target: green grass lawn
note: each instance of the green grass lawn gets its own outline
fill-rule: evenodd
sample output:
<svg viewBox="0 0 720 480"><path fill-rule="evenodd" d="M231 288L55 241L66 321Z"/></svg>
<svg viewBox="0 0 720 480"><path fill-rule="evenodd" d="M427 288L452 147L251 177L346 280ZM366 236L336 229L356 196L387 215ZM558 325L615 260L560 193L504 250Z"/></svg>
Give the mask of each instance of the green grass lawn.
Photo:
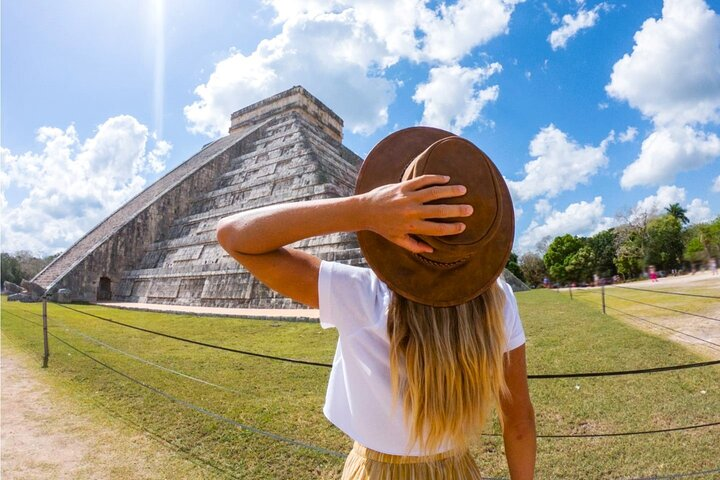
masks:
<svg viewBox="0 0 720 480"><path fill-rule="evenodd" d="M169 394L242 423L283 436L339 452L349 451L352 442L325 419L321 411L329 372L327 368L290 364L192 345L111 324L49 304L50 331L98 359ZM209 465L207 478L290 479L339 478L343 460L278 441L222 423L175 403L99 365L52 338L49 375L65 394L155 434L185 453ZM720 366L632 376L569 379L531 380L530 387L535 406L539 434L581 434L661 429L720 421ZM560 373L635 369L708 360L659 337L640 332L620 320L602 314L594 303L577 301L552 291L529 291L517 295L526 331L529 373ZM538 439L538 479L595 479L644 477L720 468L720 426L693 430L649 435L597 438ZM72 306L77 309L178 336L266 354L331 363L337 338L334 330L322 330L317 324L202 317L116 310L95 306ZM39 322L40 304L9 303L2 299L2 340L38 355L42 353L42 330L19 317ZM500 438L486 436L472 451L486 477L508 477ZM77 330L115 347L161 365L227 387L221 390L153 367L87 340ZM496 420L487 432L499 432Z"/></svg>

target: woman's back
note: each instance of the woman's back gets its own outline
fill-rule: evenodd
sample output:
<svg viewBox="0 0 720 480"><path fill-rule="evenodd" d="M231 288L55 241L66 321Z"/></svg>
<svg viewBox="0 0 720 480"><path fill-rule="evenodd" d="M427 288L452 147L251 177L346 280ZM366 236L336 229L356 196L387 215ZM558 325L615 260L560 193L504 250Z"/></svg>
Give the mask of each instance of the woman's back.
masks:
<svg viewBox="0 0 720 480"><path fill-rule="evenodd" d="M426 455L446 451L455 447L449 439L430 451L423 451L418 444L409 449L411 434L401 400L393 395L390 365L390 341L387 327L388 311L393 295L386 285L369 269L328 262L321 262L318 286L321 325L325 328L336 327L339 333L339 339L328 387L324 411L328 419L350 436L365 446L383 453L398 455ZM507 341L505 351L516 348L526 341L512 290L504 281L498 279L498 284L506 296L503 314Z"/></svg>

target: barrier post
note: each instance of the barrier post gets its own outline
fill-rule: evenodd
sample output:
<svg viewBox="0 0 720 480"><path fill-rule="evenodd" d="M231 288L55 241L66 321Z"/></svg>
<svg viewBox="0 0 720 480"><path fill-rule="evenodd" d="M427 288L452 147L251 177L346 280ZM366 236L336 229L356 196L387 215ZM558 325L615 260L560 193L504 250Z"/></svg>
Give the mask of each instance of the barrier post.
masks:
<svg viewBox="0 0 720 480"><path fill-rule="evenodd" d="M602 306L602 310L603 314L606 314L605 294L605 285L603 285L601 286Z"/></svg>
<svg viewBox="0 0 720 480"><path fill-rule="evenodd" d="M573 299L572 288L572 284L570 284L568 288L569 288L569 292L571 300Z"/></svg>
<svg viewBox="0 0 720 480"><path fill-rule="evenodd" d="M49 350L48 340L47 319L47 300L43 295L42 307L43 329L44 351L42 368L48 368Z"/></svg>

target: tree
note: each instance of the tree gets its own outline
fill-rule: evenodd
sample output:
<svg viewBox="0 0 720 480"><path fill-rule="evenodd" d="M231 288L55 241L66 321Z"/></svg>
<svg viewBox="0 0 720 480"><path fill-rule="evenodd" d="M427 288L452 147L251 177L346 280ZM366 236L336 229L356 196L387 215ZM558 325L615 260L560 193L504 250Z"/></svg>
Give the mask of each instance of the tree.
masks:
<svg viewBox="0 0 720 480"><path fill-rule="evenodd" d="M668 214L677 219L682 225L686 225L690 222L686 215L687 210L681 207L679 203L674 203L665 208L665 209Z"/></svg>
<svg viewBox="0 0 720 480"><path fill-rule="evenodd" d="M586 282L591 281L596 269L596 258L594 253L589 244L585 243L584 245L568 258L565 267L567 274L569 280L577 282Z"/></svg>
<svg viewBox="0 0 720 480"><path fill-rule="evenodd" d="M602 278L608 278L614 276L617 272L617 268L614 262L617 250L615 229L611 228L600 232L588 239L588 243L593 252L595 259L595 273Z"/></svg>
<svg viewBox="0 0 720 480"><path fill-rule="evenodd" d="M518 258L516 253L512 252L505 267L508 270L514 275L521 281L525 283L526 281L519 265L518 264Z"/></svg>
<svg viewBox="0 0 720 480"><path fill-rule="evenodd" d="M643 256L642 249L637 237L629 236L617 247L614 263L617 268L618 273L625 278L630 278L638 276L643 270Z"/></svg>
<svg viewBox="0 0 720 480"><path fill-rule="evenodd" d="M536 287L543 284L543 280L547 275L547 271L542 256L536 253L529 252L522 255L519 260L519 266L527 283L531 286Z"/></svg>
<svg viewBox="0 0 720 480"><path fill-rule="evenodd" d="M572 256L583 247L584 243L580 238L568 234L555 238L550 244L543 258L544 263L552 278L560 282L565 283L572 280L570 272L574 272L574 266L569 272L567 269Z"/></svg>
<svg viewBox="0 0 720 480"><path fill-rule="evenodd" d="M7 253L2 253L0 256L0 284L4 284L5 280L17 284L21 282L23 275L19 263L15 257Z"/></svg>
<svg viewBox="0 0 720 480"><path fill-rule="evenodd" d="M668 214L654 219L648 224L648 237L647 246L645 254L645 266L655 265L658 270L667 270L677 268L680 266L684 248L681 235L682 229L681 221L672 215Z"/></svg>

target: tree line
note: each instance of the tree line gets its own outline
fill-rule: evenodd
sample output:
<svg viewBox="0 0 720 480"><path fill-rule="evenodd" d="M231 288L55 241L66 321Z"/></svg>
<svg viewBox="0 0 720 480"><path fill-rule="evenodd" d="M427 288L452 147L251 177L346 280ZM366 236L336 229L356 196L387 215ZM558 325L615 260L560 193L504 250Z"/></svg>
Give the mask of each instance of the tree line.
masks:
<svg viewBox="0 0 720 480"><path fill-rule="evenodd" d="M590 237L575 236L567 234L549 239L537 247L539 251L528 252L519 257L513 253L506 267L521 280L533 287L541 285L546 278L553 283L565 284L578 283L591 283L597 279L610 279L617 276L624 280L640 277L651 265L659 272L695 271L720 257L720 216L709 222L690 225L685 210L676 202L665 208L662 214L635 211L625 219L621 225L601 231Z"/></svg>
<svg viewBox="0 0 720 480"><path fill-rule="evenodd" d="M39 257L27 251L19 251L13 254L7 253L0 253L0 285L4 285L5 280L19 285L23 279L30 280L55 258L60 254L42 257Z"/></svg>

